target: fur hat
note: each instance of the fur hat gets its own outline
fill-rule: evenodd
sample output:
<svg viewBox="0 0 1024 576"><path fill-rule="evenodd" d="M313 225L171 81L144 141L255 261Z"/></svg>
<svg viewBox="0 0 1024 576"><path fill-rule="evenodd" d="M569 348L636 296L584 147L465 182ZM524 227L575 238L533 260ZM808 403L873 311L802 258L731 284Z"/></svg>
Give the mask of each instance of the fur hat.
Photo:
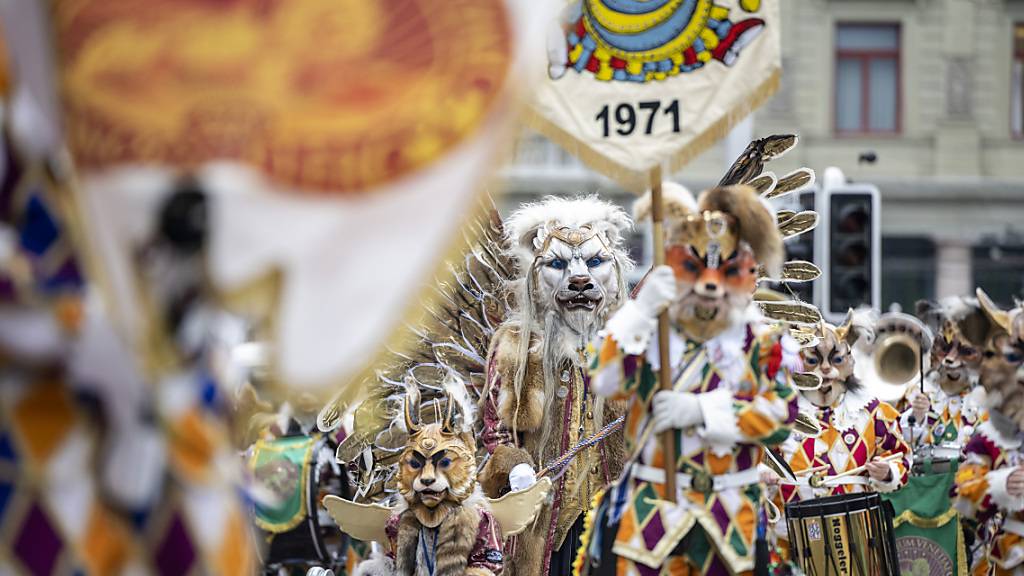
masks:
<svg viewBox="0 0 1024 576"><path fill-rule="evenodd" d="M665 182L662 187L668 242L685 241L704 244L699 240L706 236L705 229L707 224L715 221L717 212L724 218L725 230L732 240L745 243L750 247L757 261L775 278L780 274L785 255L783 240L777 226L774 210L762 199L754 188L744 185L723 186L710 189L702 193L696 203L688 191L677 183ZM634 218L639 221L651 214L651 195L648 191L634 206Z"/></svg>

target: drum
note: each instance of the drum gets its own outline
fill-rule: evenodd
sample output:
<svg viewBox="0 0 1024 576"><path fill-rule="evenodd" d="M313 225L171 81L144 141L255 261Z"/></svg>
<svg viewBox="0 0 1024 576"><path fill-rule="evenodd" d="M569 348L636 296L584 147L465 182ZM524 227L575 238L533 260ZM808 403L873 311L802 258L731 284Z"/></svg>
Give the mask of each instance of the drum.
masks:
<svg viewBox="0 0 1024 576"><path fill-rule="evenodd" d="M786 513L792 559L808 576L899 576L899 571L893 534L893 517L891 505L882 501L877 492L834 496L786 504Z"/></svg>
<svg viewBox="0 0 1024 576"><path fill-rule="evenodd" d="M308 568L321 567L338 572L344 569L345 553L348 546L347 539L320 504L322 497L328 494L351 498L346 471L335 462L334 455L335 444L328 438L317 434L309 436L299 434L270 440L260 440L253 446L249 466L257 482L274 493L277 504L273 506L256 504L255 509L255 523L263 532L268 545L262 560L267 574L275 574L284 569L289 572L297 569L305 572Z"/></svg>

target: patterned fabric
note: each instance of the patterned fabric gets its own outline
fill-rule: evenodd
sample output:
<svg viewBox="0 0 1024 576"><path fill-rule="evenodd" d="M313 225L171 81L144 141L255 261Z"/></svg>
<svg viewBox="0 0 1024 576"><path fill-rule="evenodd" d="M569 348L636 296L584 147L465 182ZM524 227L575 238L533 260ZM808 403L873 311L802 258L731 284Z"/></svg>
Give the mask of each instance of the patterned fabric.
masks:
<svg viewBox="0 0 1024 576"><path fill-rule="evenodd" d="M123 511L104 498L101 477L106 454L101 422L97 420L95 405L77 396L64 380L4 368L5 393L0 400L0 522L6 528L0 544L0 572L38 575L111 574L134 571L144 574L172 575L193 572L247 574L257 567L247 516L234 487L213 471L235 457L225 443L217 420L212 420L202 404L185 405L165 421L168 468L157 497L145 508Z"/></svg>
<svg viewBox="0 0 1024 576"><path fill-rule="evenodd" d="M907 483L910 466L910 450L902 435L898 412L888 404L870 396L864 391L844 393L837 406L823 409L815 407L801 397L801 410L817 417L822 429L821 435L815 438L794 433L782 446L782 455L798 478L802 471L827 466L822 472L826 476L834 476L865 465L873 459L902 454L900 458L890 464L893 473L891 482L882 484L869 479L867 484L844 484L815 488L805 485L784 484L780 486L781 505L805 499L870 491L894 491Z"/></svg>
<svg viewBox="0 0 1024 576"><path fill-rule="evenodd" d="M503 541L500 528L492 513L488 510L481 509L477 534L466 570L486 571L496 576L501 574L504 564L504 556L502 550ZM429 543L436 545L437 529L421 528L418 556L427 561L419 562L418 573L423 572L429 575L429 570L424 572L425 566L434 564L436 549L431 553ZM398 529L402 515L396 514L389 519L385 529L389 539L390 549L388 556L393 558L393 551L397 548ZM426 558L421 557L426 553Z"/></svg>
<svg viewBox="0 0 1024 576"><path fill-rule="evenodd" d="M755 469L762 459L765 446L777 445L786 439L797 414L797 397L791 386L790 365L783 361L783 334L752 320L737 324L701 346L685 342L673 332L669 348L674 361L675 390L696 393L705 421L698 429L676 430L676 469L681 473L714 476ZM626 561L649 567L690 565L711 574L752 570L755 532L760 514L761 489L758 483L707 493L679 485L678 505L664 500L664 484L645 481L628 474L611 491L611 523L620 522L613 550ZM649 343L646 356L626 354L613 335L606 336L592 373L598 392L631 399L626 425L628 447L639 463L661 469L665 458L659 440L650 433L648 422L653 397L657 390L657 341ZM677 545L686 538L695 544L676 553Z"/></svg>
<svg viewBox="0 0 1024 576"><path fill-rule="evenodd" d="M979 388L965 390L956 395L949 395L942 391L935 382L934 372L926 383L925 390L929 398L931 405L924 423L916 422L914 427L910 425L909 419L912 414L912 408L905 410L900 418L905 437L913 446L932 445L946 445L951 447L960 448L966 445L976 428L989 417L978 396Z"/></svg>
<svg viewBox="0 0 1024 576"><path fill-rule="evenodd" d="M953 493L955 506L962 516L978 521L980 537L984 539L984 560L979 563L983 570L991 566L995 574L1024 575L1024 533L1024 529L1014 529L1007 526L1007 522L1024 522L1024 498L1010 496L1006 491L1006 477L1018 466L1024 464L1021 433L1014 437L1008 437L997 430L990 421L981 424L964 450L966 461L959 469ZM991 537L986 538L985 529L989 525L995 529Z"/></svg>

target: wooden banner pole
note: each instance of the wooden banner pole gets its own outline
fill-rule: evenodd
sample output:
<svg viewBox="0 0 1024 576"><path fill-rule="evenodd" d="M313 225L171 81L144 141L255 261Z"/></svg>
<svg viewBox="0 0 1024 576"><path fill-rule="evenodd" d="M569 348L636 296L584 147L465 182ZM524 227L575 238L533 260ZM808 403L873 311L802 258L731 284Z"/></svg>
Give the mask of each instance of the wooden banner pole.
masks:
<svg viewBox="0 0 1024 576"><path fill-rule="evenodd" d="M662 169L660 164L654 167L651 173L651 205L654 266L665 265L665 241L663 224L664 218L662 191ZM665 499L676 503L676 477L677 471L675 438L673 430L669 429L662 433L661 439L665 474ZM658 317L658 333L660 368L659 378L661 390L672 390L671 371L669 348L669 333L670 327L668 311L664 310Z"/></svg>

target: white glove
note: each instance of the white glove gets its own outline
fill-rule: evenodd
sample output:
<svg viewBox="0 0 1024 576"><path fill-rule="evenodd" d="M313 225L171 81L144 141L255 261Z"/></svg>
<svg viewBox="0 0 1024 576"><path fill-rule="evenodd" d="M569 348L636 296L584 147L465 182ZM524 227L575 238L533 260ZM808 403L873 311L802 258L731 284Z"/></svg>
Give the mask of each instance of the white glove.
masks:
<svg viewBox="0 0 1024 576"><path fill-rule="evenodd" d="M532 467L526 463L521 463L512 468L509 474L509 480L511 491L516 492L527 489L532 486L537 482L536 473Z"/></svg>
<svg viewBox="0 0 1024 576"><path fill-rule="evenodd" d="M653 425L655 434L674 428L683 429L703 423L703 415L696 395L688 392L660 391L653 397Z"/></svg>
<svg viewBox="0 0 1024 576"><path fill-rule="evenodd" d="M672 268L666 265L662 265L654 268L648 275L634 300L639 310L646 316L650 318L655 318L677 298L676 280Z"/></svg>

